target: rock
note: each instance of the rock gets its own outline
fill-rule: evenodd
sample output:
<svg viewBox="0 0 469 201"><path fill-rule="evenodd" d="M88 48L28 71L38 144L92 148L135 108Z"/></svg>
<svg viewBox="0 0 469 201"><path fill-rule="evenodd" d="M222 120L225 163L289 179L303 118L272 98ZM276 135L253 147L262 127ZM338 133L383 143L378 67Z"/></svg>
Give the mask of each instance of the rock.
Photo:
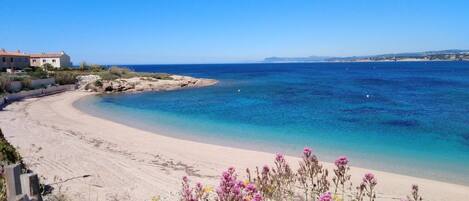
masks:
<svg viewBox="0 0 469 201"><path fill-rule="evenodd" d="M212 85L217 83L217 80L195 78L187 76L171 75L170 78L172 79L158 79L151 77L142 77L122 78L114 80L103 80L98 76L92 75L87 76L81 76L78 78L80 83L81 88L89 91L110 93L117 92L130 92L153 91L161 91L174 90L182 88L193 87L200 87Z"/></svg>
<svg viewBox="0 0 469 201"><path fill-rule="evenodd" d="M77 76L77 81L78 79L77 85L78 83L78 89L80 90L84 90L88 85L89 84L94 84L97 80L101 80L101 77L97 75L85 75L81 76Z"/></svg>

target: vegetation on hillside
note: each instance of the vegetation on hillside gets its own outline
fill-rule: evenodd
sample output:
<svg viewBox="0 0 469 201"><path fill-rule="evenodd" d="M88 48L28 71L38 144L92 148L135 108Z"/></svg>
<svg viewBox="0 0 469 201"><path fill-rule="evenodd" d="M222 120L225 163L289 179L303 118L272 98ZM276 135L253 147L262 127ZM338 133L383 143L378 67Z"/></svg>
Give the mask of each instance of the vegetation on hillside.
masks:
<svg viewBox="0 0 469 201"><path fill-rule="evenodd" d="M39 68L26 68L23 72L11 74L4 72L0 73L0 94L11 93L9 90L9 84L14 81L20 81L22 84L22 90L27 90L32 89L30 84L31 80L49 78L54 78L57 85L75 84L77 81L77 77L83 75L98 75L104 80L113 80L121 78L130 78L139 76L144 77L150 77L158 79L172 79L169 74L163 73L142 73L133 71L127 68L114 66L110 67L106 67L94 64L90 65L83 61L78 68L54 68L51 64L46 64Z"/></svg>
<svg viewBox="0 0 469 201"><path fill-rule="evenodd" d="M0 179L0 201L6 201L6 186L3 169L5 165L7 165L17 163L22 163L22 159L20 155L14 147L5 139L1 129L0 130L0 166L1 170Z"/></svg>
<svg viewBox="0 0 469 201"><path fill-rule="evenodd" d="M152 77L158 79L172 79L169 74L163 73L145 73L137 72L133 71L128 68L124 67L110 66L112 67L104 67L99 65L93 64L89 65L83 61L78 68L55 69L55 70L50 72L55 79L58 84L72 84L77 82L76 77L82 75L96 75L100 76L104 80L113 80L121 78L130 78L139 76L144 77Z"/></svg>

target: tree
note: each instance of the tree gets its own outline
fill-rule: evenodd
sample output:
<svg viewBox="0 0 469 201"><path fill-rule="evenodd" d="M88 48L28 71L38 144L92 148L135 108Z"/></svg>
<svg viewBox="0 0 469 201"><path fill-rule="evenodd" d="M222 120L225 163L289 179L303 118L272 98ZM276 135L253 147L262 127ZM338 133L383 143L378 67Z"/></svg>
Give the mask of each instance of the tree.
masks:
<svg viewBox="0 0 469 201"><path fill-rule="evenodd" d="M48 63L44 63L42 66L43 69L47 71L51 71L55 70L55 67L52 65Z"/></svg>
<svg viewBox="0 0 469 201"><path fill-rule="evenodd" d="M89 65L84 61L80 63L80 70L87 70L89 67Z"/></svg>

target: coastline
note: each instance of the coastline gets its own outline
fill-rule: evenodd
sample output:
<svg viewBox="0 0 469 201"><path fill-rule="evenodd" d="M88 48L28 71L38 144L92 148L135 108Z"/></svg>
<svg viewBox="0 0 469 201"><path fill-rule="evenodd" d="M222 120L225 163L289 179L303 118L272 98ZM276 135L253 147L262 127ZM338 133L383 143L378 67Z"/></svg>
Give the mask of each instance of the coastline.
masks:
<svg viewBox="0 0 469 201"><path fill-rule="evenodd" d="M5 136L14 146L19 146L19 150L27 164L32 164L31 168L41 175L46 176L45 183L53 183L55 175L63 180L84 175L91 175L90 177L71 180L62 184L76 198L88 198L102 200L109 196L129 197L133 200L149 200L152 196L159 195L170 200L175 198L180 187L180 178L188 174L192 181L200 181L215 186L218 182L218 175L229 166L235 166L239 173L243 173L245 168L252 168L273 162L274 154L183 140L141 130L87 114L77 109L72 104L77 100L91 93L73 91L46 97L30 99L8 105L0 115L0 119ZM469 196L469 187L460 185L384 172L352 167L352 182L357 184L364 173L373 172L378 176L378 197L388 197L388 200L405 197L409 193L411 184L419 184L425 200L463 200ZM291 164L296 165L298 158L287 157ZM332 164L324 163L325 167L331 170Z"/></svg>

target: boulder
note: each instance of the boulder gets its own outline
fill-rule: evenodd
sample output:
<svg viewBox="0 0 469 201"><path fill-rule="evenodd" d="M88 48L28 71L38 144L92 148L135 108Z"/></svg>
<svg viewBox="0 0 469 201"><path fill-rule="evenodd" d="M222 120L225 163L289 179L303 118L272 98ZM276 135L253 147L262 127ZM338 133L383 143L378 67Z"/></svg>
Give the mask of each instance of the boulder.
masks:
<svg viewBox="0 0 469 201"><path fill-rule="evenodd" d="M94 84L97 80L101 80L101 77L97 75L85 75L81 76L77 76L77 81L78 79L77 85L78 83L78 89L81 90L85 90L85 87L90 84Z"/></svg>

